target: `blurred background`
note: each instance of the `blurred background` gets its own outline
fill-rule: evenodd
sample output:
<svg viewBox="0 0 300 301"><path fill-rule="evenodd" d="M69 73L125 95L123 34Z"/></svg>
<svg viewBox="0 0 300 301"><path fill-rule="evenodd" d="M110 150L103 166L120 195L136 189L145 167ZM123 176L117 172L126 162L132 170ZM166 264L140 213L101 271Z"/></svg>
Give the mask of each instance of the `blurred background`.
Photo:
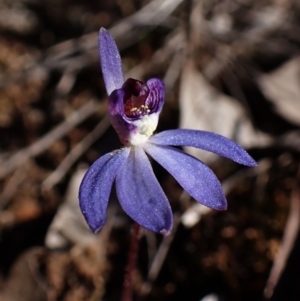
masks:
<svg viewBox="0 0 300 301"><path fill-rule="evenodd" d="M300 238L299 234L300 206L299 170L300 154L300 2L295 0L52 0L0 0L0 301L120 301L127 255L131 222L119 207L116 197L112 195L106 225L98 235L93 235L86 225L78 208L78 185L88 166L100 156L119 147L120 143L107 118L107 98L99 65L97 39L99 27L106 27L114 37L120 49L125 76L144 80L154 76L163 79L166 85L166 100L157 131L179 127L213 131L233 139L246 148L259 164L257 168L245 168L225 159L192 149L186 150L208 164L221 180L229 203L227 212L216 212L201 206L188 196L171 176L159 166L154 164L154 170L171 203L174 213L174 230L168 238L142 231L137 267L134 273L134 300L195 301L300 300Z"/></svg>

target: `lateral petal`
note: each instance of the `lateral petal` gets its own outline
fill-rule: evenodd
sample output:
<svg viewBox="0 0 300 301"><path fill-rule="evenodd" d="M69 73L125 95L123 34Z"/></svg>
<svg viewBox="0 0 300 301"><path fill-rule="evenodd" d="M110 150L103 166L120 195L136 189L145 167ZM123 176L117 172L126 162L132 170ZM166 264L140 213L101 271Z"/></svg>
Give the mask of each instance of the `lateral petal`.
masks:
<svg viewBox="0 0 300 301"><path fill-rule="evenodd" d="M189 146L201 149L212 152L230 159L240 164L248 166L257 166L257 164L251 156L239 145L233 141L225 137L211 132L194 130L182 129L176 129L174 130L170 130L164 131L153 136L149 138L149 142L159 145L184 146Z"/></svg>
<svg viewBox="0 0 300 301"><path fill-rule="evenodd" d="M116 181L116 189L119 201L125 212L135 221L142 226L154 232L159 232L163 234L169 233L172 227L173 218L171 209L168 201L162 189L155 176L148 158L143 149L139 146L131 147L131 151L126 162L122 167L117 176Z"/></svg>
<svg viewBox="0 0 300 301"><path fill-rule="evenodd" d="M167 146L156 145L148 142L143 146L148 154L168 171L189 194L199 202L208 207L219 210L225 210L227 207L227 202L222 190L221 184L213 172L205 164L193 157L177 149Z"/></svg>
<svg viewBox="0 0 300 301"><path fill-rule="evenodd" d="M155 78L150 78L146 83L149 89L149 94L147 98L145 103L149 108L151 112L151 114L154 113L159 113L162 109L164 103L165 97L165 86L163 82L159 79Z"/></svg>
<svg viewBox="0 0 300 301"><path fill-rule="evenodd" d="M127 159L130 149L128 148L123 148L123 149L109 153L101 157L96 161L92 165L88 170L81 183L79 191L79 205L89 227L96 233L104 225L106 218L106 212L112 185L115 178L119 170Z"/></svg>
<svg viewBox="0 0 300 301"><path fill-rule="evenodd" d="M103 76L108 96L116 89L120 89L124 82L124 77L122 67L122 63L120 55L117 47L115 42L113 38L107 30L102 27L99 32L99 46L101 66Z"/></svg>

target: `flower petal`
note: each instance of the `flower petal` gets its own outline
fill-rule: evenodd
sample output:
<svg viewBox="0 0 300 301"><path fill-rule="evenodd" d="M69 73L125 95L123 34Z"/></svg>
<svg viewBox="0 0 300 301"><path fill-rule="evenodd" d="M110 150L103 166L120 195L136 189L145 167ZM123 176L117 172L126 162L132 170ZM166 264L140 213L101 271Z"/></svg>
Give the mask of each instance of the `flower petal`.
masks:
<svg viewBox="0 0 300 301"><path fill-rule="evenodd" d="M257 166L257 164L247 152L243 148L233 141L223 136L210 132L193 130L181 129L174 130L168 130L155 135L149 138L149 142L159 145L185 146L189 146L198 148L215 153L230 159L238 163L248 166Z"/></svg>
<svg viewBox="0 0 300 301"><path fill-rule="evenodd" d="M166 146L159 146L148 142L143 145L143 147L148 154L168 171L191 196L204 205L217 210L225 210L227 206L226 200L222 190L221 184L214 174L205 164L193 157L177 149Z"/></svg>
<svg viewBox="0 0 300 301"><path fill-rule="evenodd" d="M164 83L160 80L156 78L152 78L147 81L146 84L148 86L149 90L149 94L145 102L145 105L147 105L152 113L159 113L162 109L164 102L165 92L165 88Z"/></svg>
<svg viewBox="0 0 300 301"><path fill-rule="evenodd" d="M112 185L117 173L128 156L130 148L125 148L120 150L109 153L101 157L96 161L93 164L88 170L83 179L79 191L79 202L81 210L90 228L96 233L105 223L107 207Z"/></svg>
<svg viewBox="0 0 300 301"><path fill-rule="evenodd" d="M130 134L136 132L136 128L137 128L132 122L128 122L128 121L124 113L124 103L123 105L124 90L122 89L118 89L113 91L109 97L109 101L108 104L110 120L112 125L118 134L118 135L120 139L123 144L127 145L127 144Z"/></svg>
<svg viewBox="0 0 300 301"><path fill-rule="evenodd" d="M100 55L101 67L106 88L108 96L113 90L121 88L124 82L124 78L123 74L121 58L117 47L115 42L113 38L107 30L102 27L99 32L99 45Z"/></svg>
<svg viewBox="0 0 300 301"><path fill-rule="evenodd" d="M153 172L151 165L147 156L142 148L138 146L130 148L132 149L126 162L122 167L116 178L116 189L119 201L124 210L132 219L145 228L155 232L159 232L163 234L169 233L172 227L172 212L168 201Z"/></svg>

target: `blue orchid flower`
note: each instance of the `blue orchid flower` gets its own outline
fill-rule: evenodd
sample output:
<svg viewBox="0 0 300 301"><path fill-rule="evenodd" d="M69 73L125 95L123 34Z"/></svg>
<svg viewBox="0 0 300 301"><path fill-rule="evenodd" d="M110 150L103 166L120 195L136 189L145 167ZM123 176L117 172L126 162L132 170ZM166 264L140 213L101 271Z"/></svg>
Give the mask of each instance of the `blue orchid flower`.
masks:
<svg viewBox="0 0 300 301"><path fill-rule="evenodd" d="M170 205L167 198L155 176L149 160L148 155L164 167L195 200L208 207L219 210L224 210L228 207L220 182L211 170L202 162L178 149L172 146L191 146L215 153L247 166L256 166L256 163L243 148L231 140L217 134L209 132L183 129L169 130L153 135L158 123L158 119L164 103L164 85L162 81L156 78L149 79L146 83L131 78L124 80L120 55L114 40L107 30L101 27L99 35L99 46L102 72L107 92L109 96L108 105L111 123L124 146L123 148L106 154L93 163L83 178L79 193L80 207L88 225L95 233L105 224L108 203L113 183L115 182L116 191L121 207L135 222L147 229L164 234L168 234L172 227L173 217Z"/></svg>

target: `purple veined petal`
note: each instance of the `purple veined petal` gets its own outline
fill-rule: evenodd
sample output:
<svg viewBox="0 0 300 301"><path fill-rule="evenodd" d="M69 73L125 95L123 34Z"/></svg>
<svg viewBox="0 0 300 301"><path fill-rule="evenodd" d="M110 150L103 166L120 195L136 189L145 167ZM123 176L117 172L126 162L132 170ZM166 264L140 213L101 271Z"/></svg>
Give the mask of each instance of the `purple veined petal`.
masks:
<svg viewBox="0 0 300 301"><path fill-rule="evenodd" d="M125 212L135 221L142 226L154 232L159 232L163 234L169 233L172 227L173 218L171 209L168 201L164 193L155 176L148 158L141 146L131 147L131 151L126 162L118 174L116 180L116 189L119 201Z"/></svg>
<svg viewBox="0 0 300 301"><path fill-rule="evenodd" d="M128 140L131 133L136 132L136 125L135 125L125 116L124 111L124 102L123 104L124 93L125 93L123 89L117 89L113 91L109 97L108 107L110 120L113 127L116 131L121 141L124 145L128 145Z"/></svg>
<svg viewBox="0 0 300 301"><path fill-rule="evenodd" d="M221 184L213 172L205 164L193 157L175 148L167 146L159 146L148 142L143 145L143 147L148 154L171 174L186 191L194 198L202 204L208 207L219 210L225 210L227 207L227 202L222 190Z"/></svg>
<svg viewBox="0 0 300 301"><path fill-rule="evenodd" d="M215 153L230 159L238 163L248 166L257 166L257 163L253 159L243 148L233 141L225 137L211 132L183 129L178 129L174 130L170 130L164 131L153 136L149 138L149 142L159 145L184 146L189 146L194 147Z"/></svg>
<svg viewBox="0 0 300 301"><path fill-rule="evenodd" d="M115 42L113 38L107 30L102 27L99 32L99 46L101 66L103 76L107 92L109 96L113 90L121 88L124 82L124 77L122 67L122 63L119 51Z"/></svg>
<svg viewBox="0 0 300 301"><path fill-rule="evenodd" d="M116 89L110 94L108 102L108 107L110 119L112 125L120 137L121 136L126 136L128 131L126 127L127 123L124 117L124 106L123 101L124 93L123 89Z"/></svg>
<svg viewBox="0 0 300 301"><path fill-rule="evenodd" d="M81 210L89 226L95 233L104 225L106 218L106 212L112 185L117 173L124 163L125 162L130 150L128 147L120 150L109 153L101 157L96 161L93 164L88 170L81 183L79 191L79 202Z"/></svg>
<svg viewBox="0 0 300 301"><path fill-rule="evenodd" d="M146 85L148 86L149 90L149 94L147 98L145 103L149 108L152 114L153 113L159 113L162 109L164 103L165 93L165 85L160 79L154 78L147 80Z"/></svg>
<svg viewBox="0 0 300 301"><path fill-rule="evenodd" d="M124 112L124 105L123 101L125 93L123 89L115 89L109 96L108 107L110 115L114 116L117 115L121 116L123 119L125 115Z"/></svg>

